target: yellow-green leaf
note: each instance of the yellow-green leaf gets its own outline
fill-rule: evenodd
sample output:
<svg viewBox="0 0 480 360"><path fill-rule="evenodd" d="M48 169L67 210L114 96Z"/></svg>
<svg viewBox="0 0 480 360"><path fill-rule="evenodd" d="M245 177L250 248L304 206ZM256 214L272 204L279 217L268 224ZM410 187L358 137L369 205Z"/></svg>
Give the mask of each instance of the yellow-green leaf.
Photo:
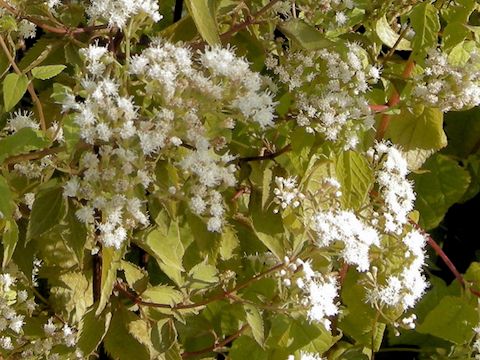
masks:
<svg viewBox="0 0 480 360"><path fill-rule="evenodd" d="M6 76L3 82L3 95L5 111L10 111L21 99L25 93L27 89L29 81L25 74L19 75L15 73L11 73Z"/></svg>
<svg viewBox="0 0 480 360"><path fill-rule="evenodd" d="M220 44L220 38L217 24L213 7L210 4L208 0L187 0L186 3L189 12L193 19L198 30L202 37L209 45L213 45Z"/></svg>
<svg viewBox="0 0 480 360"><path fill-rule="evenodd" d="M257 343L263 347L265 342L264 327L263 320L262 316L259 311L255 306L249 304L245 304L244 307L246 315L247 322L249 325L253 336Z"/></svg>
<svg viewBox="0 0 480 360"><path fill-rule="evenodd" d="M33 77L37 79L44 80L52 78L61 73L66 67L65 65L47 65L45 66L40 66L36 67L31 70Z"/></svg>
<svg viewBox="0 0 480 360"><path fill-rule="evenodd" d="M381 17L376 23L375 27L377 35L384 44L391 48L396 44L400 36L392 29L385 16ZM403 38L397 43L396 50L411 50L411 43L407 39Z"/></svg>
<svg viewBox="0 0 480 360"><path fill-rule="evenodd" d="M419 105L412 109L402 109L401 114L392 116L386 135L386 137L391 139L393 143L401 146L404 151L417 149L432 150L439 150L447 145L447 139L443 129L443 114L439 109L426 107Z"/></svg>
<svg viewBox="0 0 480 360"><path fill-rule="evenodd" d="M333 44L332 41L328 40L323 34L313 27L307 24L303 21L298 19L293 19L289 21L279 24L279 27L283 33L285 33L289 39L293 41L302 48L306 50L315 50L329 47Z"/></svg>
<svg viewBox="0 0 480 360"><path fill-rule="evenodd" d="M3 247L4 249L3 254L3 258L2 267L5 268L8 264L11 259L17 243L19 234L18 226L14 220L10 220L6 222L3 236L2 241Z"/></svg>
<svg viewBox="0 0 480 360"><path fill-rule="evenodd" d="M422 59L432 47L436 47L438 40L438 33L440 30L440 23L437 9L429 2L421 2L414 7L410 15L411 24L415 34L411 42L415 59Z"/></svg>

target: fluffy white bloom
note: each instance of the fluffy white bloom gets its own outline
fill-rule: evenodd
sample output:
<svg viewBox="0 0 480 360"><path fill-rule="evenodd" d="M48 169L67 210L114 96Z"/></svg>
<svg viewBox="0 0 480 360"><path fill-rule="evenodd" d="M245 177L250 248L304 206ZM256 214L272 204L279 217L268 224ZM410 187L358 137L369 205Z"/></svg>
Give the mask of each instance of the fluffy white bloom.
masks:
<svg viewBox="0 0 480 360"><path fill-rule="evenodd" d="M277 186L274 190L275 197L274 201L279 204L282 209L284 209L289 206L291 206L294 208L299 207L300 203L305 197L298 189L296 179L295 177L290 177L286 179L282 177L276 177L275 182Z"/></svg>
<svg viewBox="0 0 480 360"><path fill-rule="evenodd" d="M157 1L153 0L96 0L91 2L91 4L87 9L87 13L92 19L103 18L108 20L108 26L115 26L121 28L125 26L129 18L142 12L148 15L155 22L161 21L162 17L159 12L159 7Z"/></svg>
<svg viewBox="0 0 480 360"><path fill-rule="evenodd" d="M73 177L67 181L63 187L64 188L63 195L66 197L76 197L78 192L80 188L79 178L75 176Z"/></svg>
<svg viewBox="0 0 480 360"><path fill-rule="evenodd" d="M16 132L23 128L32 128L38 130L39 126L38 122L33 119L33 112L27 111L17 110L7 121L5 129L11 131Z"/></svg>
<svg viewBox="0 0 480 360"><path fill-rule="evenodd" d="M337 212L327 211L317 213L313 219L313 228L317 234L317 244L321 247L326 247L336 241L342 242L344 245L342 252L342 256L348 264L356 265L359 271L366 271L370 268L369 251L370 247L374 245L379 247L380 243L379 236L375 229L359 220L354 213L347 211L339 211Z"/></svg>
<svg viewBox="0 0 480 360"><path fill-rule="evenodd" d="M386 210L384 215L385 221L385 231L389 233L394 233L399 234L403 231L403 227L408 221L408 215L413 209L415 197L412 184L406 177L409 173L406 160L398 149L392 145L386 142L380 142L374 147L377 153L378 159L382 159L382 167L376 174L377 181L380 186L380 194L385 204Z"/></svg>
<svg viewBox="0 0 480 360"><path fill-rule="evenodd" d="M401 270L399 274L388 276L386 284L376 289L370 290L368 296L370 301L377 302L390 306L394 306L401 305L404 310L414 307L415 303L420 299L428 286L428 282L423 274L423 267L425 264L425 251L424 249L426 242L425 236L415 229L405 235L402 241L407 247L405 258L409 263Z"/></svg>
<svg viewBox="0 0 480 360"><path fill-rule="evenodd" d="M309 262L304 262L298 258L297 263L303 266L303 270L304 276L301 281L296 282L299 287L304 292L305 297L302 301L305 305L309 307L308 314L309 320L319 322L328 330L330 330L331 321L327 318L338 314L339 309L335 300L338 295L338 286L336 276L332 275L327 275L325 276L312 270Z"/></svg>
<svg viewBox="0 0 480 360"><path fill-rule="evenodd" d="M7 292L10 291L11 286L15 284L16 279L13 277L8 273L3 273L5 274L0 274L0 284L3 288L3 291Z"/></svg>
<svg viewBox="0 0 480 360"><path fill-rule="evenodd" d="M9 328L18 334L22 330L24 323L24 316L22 315L15 315L10 321Z"/></svg>
<svg viewBox="0 0 480 360"><path fill-rule="evenodd" d="M450 64L447 54L438 49L432 49L428 54L425 64L425 68L423 74L416 75L414 78L412 93L414 99L423 104L438 108L443 112L464 110L480 105L480 69L479 65L480 55L476 50L471 52L469 60L464 64Z"/></svg>
<svg viewBox="0 0 480 360"><path fill-rule="evenodd" d="M76 345L76 333L72 330L74 329L70 328L66 323L62 329L64 341L65 343L68 347L72 347Z"/></svg>
<svg viewBox="0 0 480 360"><path fill-rule="evenodd" d="M6 336L2 336L1 338L0 336L0 347L1 347L5 350L13 350L14 346L13 345L12 340L10 337Z"/></svg>
<svg viewBox="0 0 480 360"><path fill-rule="evenodd" d="M36 25L29 21L25 19L23 21L22 19L18 25L18 29L20 36L24 38L24 39L31 38L35 38L36 36Z"/></svg>
<svg viewBox="0 0 480 360"><path fill-rule="evenodd" d="M54 334L56 330L56 326L53 322L53 318L49 318L47 323L43 326L44 331L47 336L50 336Z"/></svg>

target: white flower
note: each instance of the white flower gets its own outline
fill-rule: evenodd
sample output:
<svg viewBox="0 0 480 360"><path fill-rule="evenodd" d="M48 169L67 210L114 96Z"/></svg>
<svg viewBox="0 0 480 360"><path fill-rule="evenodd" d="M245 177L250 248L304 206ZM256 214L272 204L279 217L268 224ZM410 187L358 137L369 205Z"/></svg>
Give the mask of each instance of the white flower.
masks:
<svg viewBox="0 0 480 360"><path fill-rule="evenodd" d="M369 250L371 246L379 246L380 242L378 233L374 228L365 224L357 218L354 213L347 211L329 212L318 212L313 219L313 229L317 232L318 246L323 247L328 246L335 241L339 241L343 243L344 247L342 251L342 256L348 264L356 265L359 271L367 271L370 265L369 254Z"/></svg>
<svg viewBox="0 0 480 360"><path fill-rule="evenodd" d="M8 120L5 129L11 131L16 132L23 128L30 128L38 130L40 125L33 118L33 112L27 111L17 110Z"/></svg>
<svg viewBox="0 0 480 360"><path fill-rule="evenodd" d="M13 350L14 347L12 342L11 338L7 336L8 337L2 336L0 339L0 347L1 347L5 350Z"/></svg>
<svg viewBox="0 0 480 360"><path fill-rule="evenodd" d="M47 336L50 336L54 334L56 330L56 327L54 323L53 322L53 318L49 318L47 323L43 326L44 331Z"/></svg>
<svg viewBox="0 0 480 360"><path fill-rule="evenodd" d="M277 186L274 190L275 199L273 200L283 209L288 208L286 207L291 206L294 208L299 207L300 203L305 197L298 189L295 177L290 177L286 179L282 177L276 177L275 182Z"/></svg>
<svg viewBox="0 0 480 360"><path fill-rule="evenodd" d="M18 26L18 30L21 37L25 39L30 38L35 38L36 36L36 25L29 21L25 19L21 20Z"/></svg>
<svg viewBox="0 0 480 360"><path fill-rule="evenodd" d="M340 11L335 14L335 20L337 23L337 24L341 26L346 24L346 23L348 19L344 12Z"/></svg>
<svg viewBox="0 0 480 360"><path fill-rule="evenodd" d="M63 187L64 188L63 195L66 197L76 197L80 188L79 178L75 176L73 177L67 181Z"/></svg>
<svg viewBox="0 0 480 360"><path fill-rule="evenodd" d="M9 328L13 330L14 332L18 334L22 330L24 323L24 316L22 315L15 315L10 321Z"/></svg>
<svg viewBox="0 0 480 360"><path fill-rule="evenodd" d="M91 2L91 4L87 9L87 13L92 19L103 18L108 20L108 25L111 27L115 26L121 28L125 26L129 18L141 12L146 14L155 22L161 21L162 17L159 12L159 7L157 2L153 0L96 0Z"/></svg>

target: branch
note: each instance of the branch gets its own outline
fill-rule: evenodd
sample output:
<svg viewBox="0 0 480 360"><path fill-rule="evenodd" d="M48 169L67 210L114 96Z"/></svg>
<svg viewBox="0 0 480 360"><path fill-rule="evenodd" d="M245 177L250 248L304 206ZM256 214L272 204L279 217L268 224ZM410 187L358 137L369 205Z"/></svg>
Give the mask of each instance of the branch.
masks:
<svg viewBox="0 0 480 360"><path fill-rule="evenodd" d="M186 352L182 353L182 358L190 357L204 354L210 352L214 351L217 349L224 347L237 338L242 335L242 334L245 330L249 328L249 324L244 324L237 332L221 341L217 342L210 346L201 350L190 352Z"/></svg>
<svg viewBox="0 0 480 360"><path fill-rule="evenodd" d="M258 18L262 16L272 8L279 0L272 0L266 5L256 13L249 17L243 22L236 25L232 26L232 28L226 32L220 35L220 39L222 40L226 40L236 33L246 28L251 25L256 23Z"/></svg>
<svg viewBox="0 0 480 360"><path fill-rule="evenodd" d="M17 155L9 157L4 160L4 164L9 165L14 164L25 161L36 160L40 159L46 156L56 154L68 149L64 146L57 147L49 148L41 150L34 151L24 154ZM88 149L91 145L82 142L76 145L76 149Z"/></svg>
<svg viewBox="0 0 480 360"><path fill-rule="evenodd" d="M128 289L122 284L118 282L114 288L123 294L136 304L140 306L145 306L157 308L162 308L174 310L190 309L200 307L207 305L212 302L228 298L232 294L246 287L252 283L269 274L280 269L284 266L284 263L282 262L254 276L248 280L236 286L232 289L228 291L225 291L205 300L196 303L186 304L179 304L173 305L156 303L142 300L139 296Z"/></svg>
<svg viewBox="0 0 480 360"><path fill-rule="evenodd" d="M252 156L248 157L240 158L236 160L240 163L244 162L259 161L268 160L272 160L281 155L291 150L291 144L287 144L287 145L278 151L273 153L269 153L265 155L257 156Z"/></svg>
<svg viewBox="0 0 480 360"><path fill-rule="evenodd" d="M388 128L391 118L389 114L383 114L381 120L379 127L377 131L376 139L379 140L383 139ZM413 71L415 64L411 57L406 63L405 68L402 74L402 78L406 79L410 76ZM391 95L387 105L389 108L398 105L400 101L400 95L396 89L394 89Z"/></svg>
<svg viewBox="0 0 480 360"><path fill-rule="evenodd" d="M429 245L442 260L452 273L456 279L462 286L464 288L466 287L466 283L463 277L449 258L443 250L428 233L421 228L416 222L410 221L411 224L427 238L427 242ZM473 289L469 287L470 292L480 298L480 292Z"/></svg>

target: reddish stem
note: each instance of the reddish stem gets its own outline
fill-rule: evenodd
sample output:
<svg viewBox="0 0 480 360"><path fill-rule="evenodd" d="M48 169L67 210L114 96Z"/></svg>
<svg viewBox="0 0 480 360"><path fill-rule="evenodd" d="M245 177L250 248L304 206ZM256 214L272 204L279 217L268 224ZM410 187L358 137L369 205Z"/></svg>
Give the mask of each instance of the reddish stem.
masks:
<svg viewBox="0 0 480 360"><path fill-rule="evenodd" d="M379 126L377 130L377 134L376 139L379 140L383 139L388 128L391 118L389 114L383 114ZM400 96L399 92L394 88L387 105L389 109L390 108L395 106L399 104L400 100ZM414 61L410 58L406 63L405 68L402 74L402 78L406 79L410 76L413 70L415 65Z"/></svg>
<svg viewBox="0 0 480 360"><path fill-rule="evenodd" d="M373 105L369 105L370 109L375 112L381 112L385 111L389 109L389 106L387 105L383 105L371 104Z"/></svg>
<svg viewBox="0 0 480 360"><path fill-rule="evenodd" d="M416 223L412 221L409 222L427 238L427 242L429 245L442 260L452 273L455 277L457 281L461 284L464 289L466 284L466 283L463 277L449 258L443 250L433 238L426 232ZM470 292L480 298L480 292L473 289L469 287Z"/></svg>

